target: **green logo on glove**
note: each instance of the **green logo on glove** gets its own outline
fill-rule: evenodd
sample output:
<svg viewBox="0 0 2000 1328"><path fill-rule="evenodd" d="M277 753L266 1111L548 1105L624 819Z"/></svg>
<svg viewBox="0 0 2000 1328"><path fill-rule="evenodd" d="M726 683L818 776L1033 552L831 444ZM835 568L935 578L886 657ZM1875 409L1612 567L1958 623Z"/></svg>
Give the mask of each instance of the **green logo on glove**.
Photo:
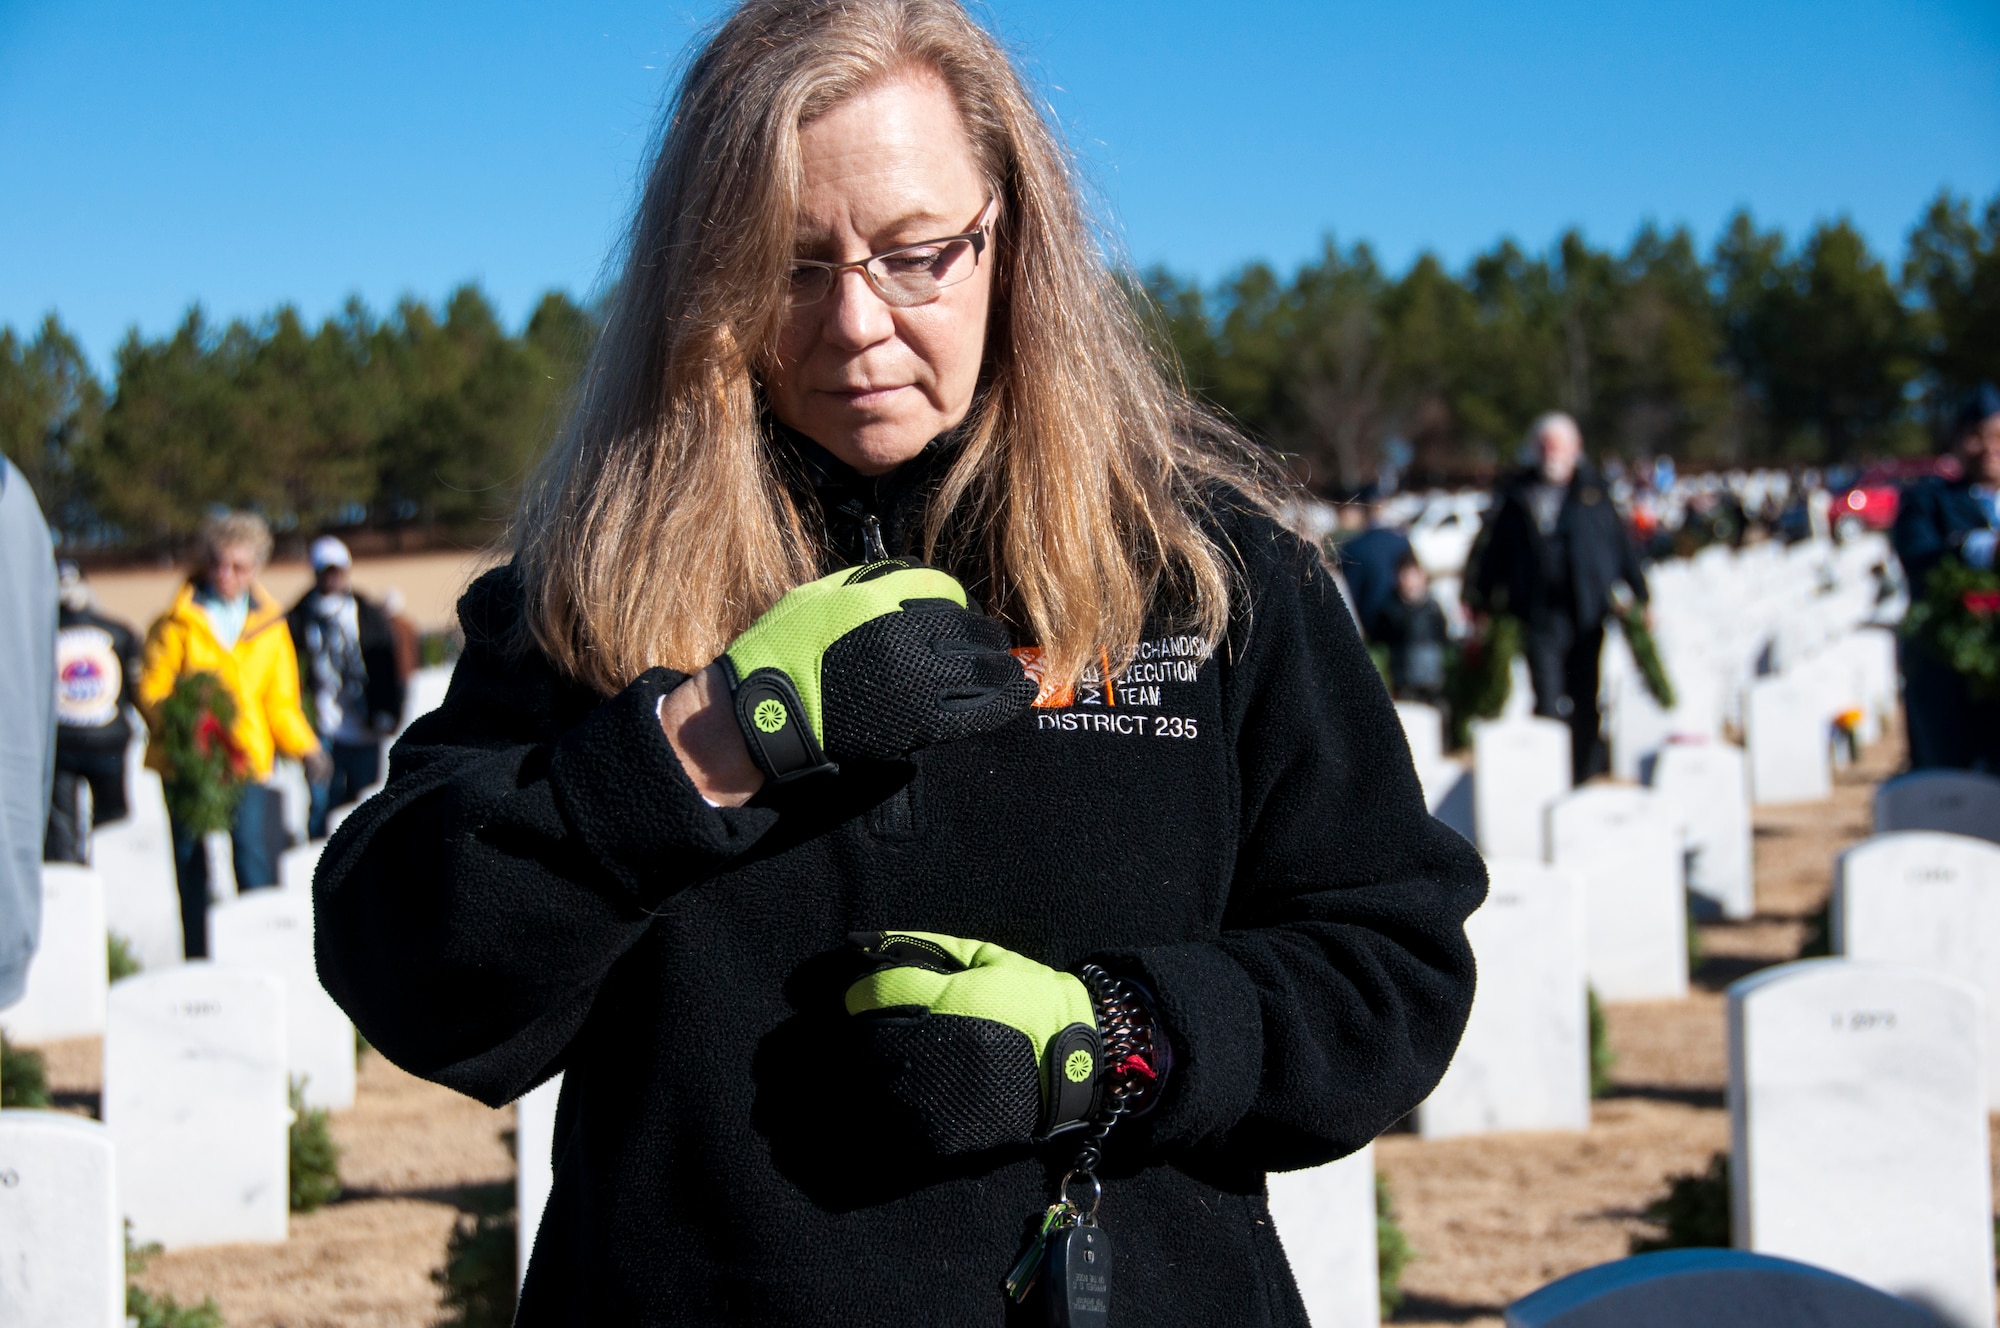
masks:
<svg viewBox="0 0 2000 1328"><path fill-rule="evenodd" d="M1086 1050L1079 1049L1070 1053L1065 1062L1064 1072L1069 1081L1076 1083L1083 1083L1089 1078L1093 1070L1094 1061L1091 1053Z"/></svg>
<svg viewBox="0 0 2000 1328"><path fill-rule="evenodd" d="M775 699L766 699L756 705L752 717L754 723L759 730L767 734L774 734L783 729L788 719L787 711L783 703Z"/></svg>

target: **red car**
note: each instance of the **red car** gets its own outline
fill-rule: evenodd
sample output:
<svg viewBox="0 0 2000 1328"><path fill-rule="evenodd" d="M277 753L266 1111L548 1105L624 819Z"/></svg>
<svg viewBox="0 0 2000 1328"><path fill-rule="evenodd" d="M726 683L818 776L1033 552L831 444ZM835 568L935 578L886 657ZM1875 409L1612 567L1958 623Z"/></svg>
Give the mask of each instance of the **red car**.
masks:
<svg viewBox="0 0 2000 1328"><path fill-rule="evenodd" d="M1846 489L1834 492L1831 519L1836 525L1855 524L1872 531L1887 531L1893 524L1897 512L1900 487L1919 478L1955 473L1950 458L1909 458L1870 466Z"/></svg>

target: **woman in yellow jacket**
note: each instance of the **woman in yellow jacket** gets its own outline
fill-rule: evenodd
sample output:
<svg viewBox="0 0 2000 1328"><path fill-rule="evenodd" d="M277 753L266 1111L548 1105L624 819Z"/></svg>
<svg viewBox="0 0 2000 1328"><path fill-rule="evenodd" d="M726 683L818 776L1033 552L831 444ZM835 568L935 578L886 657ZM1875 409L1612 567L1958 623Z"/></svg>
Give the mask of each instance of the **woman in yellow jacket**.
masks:
<svg viewBox="0 0 2000 1328"><path fill-rule="evenodd" d="M232 735L248 763L252 785L239 802L231 830L233 864L239 889L266 887L278 882L268 823L270 798L261 795L278 753L304 760L311 778L327 760L301 704L299 667L282 607L254 580L271 552L271 534L263 520L251 513L231 513L210 519L202 531L202 564L148 633L136 700L157 738L158 709L185 675L212 672L232 694L238 707ZM206 854L200 837L175 823L173 837L186 957L207 956L206 914L210 899ZM165 754L155 742L147 764L162 769Z"/></svg>

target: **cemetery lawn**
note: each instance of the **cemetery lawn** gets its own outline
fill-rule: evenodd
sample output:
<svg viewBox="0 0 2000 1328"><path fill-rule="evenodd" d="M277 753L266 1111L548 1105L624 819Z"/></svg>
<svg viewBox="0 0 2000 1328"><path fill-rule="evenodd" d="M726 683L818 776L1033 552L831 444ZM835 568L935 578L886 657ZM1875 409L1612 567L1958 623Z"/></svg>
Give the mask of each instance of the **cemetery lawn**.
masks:
<svg viewBox="0 0 2000 1328"><path fill-rule="evenodd" d="M1874 786L1900 770L1904 751L1896 733L1865 752L1859 765L1836 773L1832 799L1756 810L1754 817L1757 915L1748 921L1701 925L1705 959L1685 1000L1606 1003L1608 1037L1618 1055L1612 1095L1594 1102L1592 1128L1584 1134L1524 1133L1426 1141L1409 1132L1390 1133L1377 1141L1377 1167L1392 1187L1401 1224L1418 1256L1403 1272L1404 1302L1393 1323L1501 1328L1504 1305L1552 1279L1627 1254L1634 1234L1657 1234L1641 1214L1674 1174L1704 1172L1712 1154L1729 1148L1724 987L1750 972L1798 957L1831 890L1833 859L1870 833Z"/></svg>

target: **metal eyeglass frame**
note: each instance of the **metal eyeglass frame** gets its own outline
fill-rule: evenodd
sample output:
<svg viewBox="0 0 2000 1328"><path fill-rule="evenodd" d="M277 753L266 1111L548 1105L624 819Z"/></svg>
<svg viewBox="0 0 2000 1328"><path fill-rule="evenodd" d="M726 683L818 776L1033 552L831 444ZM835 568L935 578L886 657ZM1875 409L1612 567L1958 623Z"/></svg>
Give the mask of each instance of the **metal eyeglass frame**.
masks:
<svg viewBox="0 0 2000 1328"><path fill-rule="evenodd" d="M986 245L989 229L997 212L998 197L988 200L971 231L898 246L857 261L836 263L800 258L791 260L791 268L807 267L826 271L828 276L825 288L821 293L807 300L793 300L788 283L786 304L788 308L809 308L823 301L837 288L840 276L850 270L859 270L871 290L888 305L899 308L917 307L935 301L942 291L969 278L971 273L957 282L940 284L933 293L921 299L906 301L879 281L870 265L903 252L965 241L971 244L973 252L972 270L976 271Z"/></svg>

